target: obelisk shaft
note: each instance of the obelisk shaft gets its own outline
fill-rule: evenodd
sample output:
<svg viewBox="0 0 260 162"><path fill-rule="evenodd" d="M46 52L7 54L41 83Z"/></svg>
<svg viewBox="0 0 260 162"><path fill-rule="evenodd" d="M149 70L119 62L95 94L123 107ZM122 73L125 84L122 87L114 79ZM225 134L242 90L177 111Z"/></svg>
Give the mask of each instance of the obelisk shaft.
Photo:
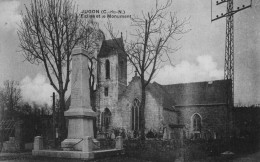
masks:
<svg viewBox="0 0 260 162"><path fill-rule="evenodd" d="M90 103L89 84L89 76L88 63L88 59L86 55L86 51L83 49L82 49L78 48L80 49L75 49L73 50L72 59L72 70L71 89L71 108L82 108L91 109Z"/></svg>

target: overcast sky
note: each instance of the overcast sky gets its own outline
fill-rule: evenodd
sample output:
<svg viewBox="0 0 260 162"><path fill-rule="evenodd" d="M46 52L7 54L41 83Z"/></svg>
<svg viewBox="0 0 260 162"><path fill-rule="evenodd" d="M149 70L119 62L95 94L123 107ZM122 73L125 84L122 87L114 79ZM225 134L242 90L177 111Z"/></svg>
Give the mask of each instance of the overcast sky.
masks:
<svg viewBox="0 0 260 162"><path fill-rule="evenodd" d="M177 47L181 47L174 55L174 67L166 64L163 69L159 70L154 81L163 84L168 84L223 79L224 74L225 30L226 19L221 19L217 21L211 22L211 5L210 0L174 0L170 10L172 12L177 12L177 16L181 19L186 18L190 18L189 23L186 27L192 30L183 35L181 40L177 42L172 41L171 44ZM30 1L24 0L18 1L4 0L0 0L0 83L8 79L13 79L21 82L25 97L36 96L35 100L42 100L42 97L49 101L52 90L49 85L42 66L31 65L25 61L18 47L19 41L16 32L20 21L22 17L20 13L24 8L24 4L28 5ZM235 14L235 70L235 102L250 103L260 103L260 92L259 88L260 82L260 0L253 0L253 7ZM139 14L143 11L146 12L154 6L154 1L148 0L141 1L137 0L102 0L78 0L74 1L79 5L79 11L92 9L99 10L125 10L129 15ZM131 31L129 19L113 19L112 22L115 29L123 32L123 33ZM219 6L213 5L213 16L225 12L226 4ZM243 4L248 5L251 0L235 0L235 8ZM107 19L98 19L101 28L106 32L104 26ZM166 1L162 0L159 2L163 3ZM109 38L108 33L105 37Z"/></svg>

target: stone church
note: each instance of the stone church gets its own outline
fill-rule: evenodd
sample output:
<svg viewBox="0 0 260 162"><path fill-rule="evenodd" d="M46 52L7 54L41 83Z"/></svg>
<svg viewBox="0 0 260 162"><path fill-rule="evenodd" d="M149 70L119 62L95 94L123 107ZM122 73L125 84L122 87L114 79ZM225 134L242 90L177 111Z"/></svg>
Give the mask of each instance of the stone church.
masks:
<svg viewBox="0 0 260 162"><path fill-rule="evenodd" d="M229 128L230 114L230 107L227 98L228 88L231 83L229 80L218 80L214 81L209 81L192 83L161 85L155 82L151 83L147 86L146 93L145 118L145 123L146 133L152 130L156 132L163 132L163 137L169 139L182 137L189 138L216 138L220 138L225 136ZM140 123L139 110L141 98L141 88L140 79L136 74L128 84L127 82L127 58L118 47L124 44L122 38L118 38L114 40L104 40L97 56L98 60L97 71L97 87L95 101L98 114L97 123L99 130L106 131L115 128L123 128L128 132L138 132L140 128Z"/></svg>

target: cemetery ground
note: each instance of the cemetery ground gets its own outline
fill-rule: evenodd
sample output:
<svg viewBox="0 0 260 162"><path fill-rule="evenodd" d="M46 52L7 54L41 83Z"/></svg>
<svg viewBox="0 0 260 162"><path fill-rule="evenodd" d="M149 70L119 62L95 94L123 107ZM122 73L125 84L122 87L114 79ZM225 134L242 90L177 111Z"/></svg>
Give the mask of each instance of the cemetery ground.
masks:
<svg viewBox="0 0 260 162"><path fill-rule="evenodd" d="M128 144L126 142L125 149L125 153L121 155L89 160L87 161L94 162L156 162L172 162L176 161L195 162L224 162L228 161L239 162L256 162L260 161L260 151L259 146L257 146L253 142L245 141L241 142L237 141L233 144L233 147L228 147L236 154L232 155L221 155L221 153L228 149L219 141L214 142L209 144L202 141L186 141L183 148L183 158L176 160L176 152L180 151L179 149L168 147L169 142L165 141L152 141L146 140L146 147L136 147L139 145ZM81 162L84 160L71 159L42 157L32 156L31 150L27 152L17 153L0 153L0 161L3 162L60 162Z"/></svg>
<svg viewBox="0 0 260 162"><path fill-rule="evenodd" d="M3 162L81 162L85 160L83 160L58 158L38 157L32 156L31 152L26 152L24 153L0 153L0 161ZM257 151L259 152L245 154L237 155L235 155L231 157L217 156L212 156L206 157L203 159L196 160L192 160L190 161L197 162L209 162L207 161L214 162L228 162L226 161L235 162L258 162L260 159L260 151ZM151 162L154 160L143 160L138 158L130 157L126 156L128 155L123 155L119 156L114 156L106 158L98 159L87 160L87 161L92 162Z"/></svg>
<svg viewBox="0 0 260 162"><path fill-rule="evenodd" d="M9 154L1 155L0 157L0 161L3 162L81 162L85 160L70 159L58 158L40 157L38 157L32 156L30 152L26 153L16 153L16 155L12 154L14 153L7 155ZM147 162L149 161L133 158L132 158L124 156L113 156L115 157L111 157L99 159L86 160L90 162L122 162L120 161L127 162Z"/></svg>
<svg viewBox="0 0 260 162"><path fill-rule="evenodd" d="M178 144L173 141L162 140L154 139L148 139L141 143L139 140L124 140L124 153L120 155L108 157L89 160L87 161L94 162L157 162L172 162L176 161L195 162L224 162L228 161L241 162L255 162L260 161L260 146L257 139L247 137L249 138L235 139L230 141L226 141L222 139L209 141L210 140L185 140L182 148L178 147ZM7 162L34 162L32 161L41 162L79 162L83 160L59 158L53 158L32 156L31 150L26 152L8 153L0 153L0 161ZM228 150L235 153L232 155L221 155Z"/></svg>

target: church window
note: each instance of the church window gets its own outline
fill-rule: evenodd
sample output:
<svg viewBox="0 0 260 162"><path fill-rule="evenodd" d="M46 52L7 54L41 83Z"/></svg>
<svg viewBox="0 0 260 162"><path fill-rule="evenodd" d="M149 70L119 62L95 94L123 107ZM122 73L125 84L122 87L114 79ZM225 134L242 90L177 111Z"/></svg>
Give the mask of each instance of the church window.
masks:
<svg viewBox="0 0 260 162"><path fill-rule="evenodd" d="M108 87L105 87L104 94L106 96L108 96Z"/></svg>
<svg viewBox="0 0 260 162"><path fill-rule="evenodd" d="M201 131L201 127L202 123L201 125L202 119L201 121L201 116L197 114L194 114L192 120L192 124L194 125L192 125L194 133L195 132L200 132Z"/></svg>
<svg viewBox="0 0 260 162"><path fill-rule="evenodd" d="M107 130L109 127L111 120L111 111L107 108L105 108L104 112L101 113L101 126Z"/></svg>
<svg viewBox="0 0 260 162"><path fill-rule="evenodd" d="M134 99L134 103L133 103L131 115L132 117L132 130L139 130L140 128L140 123L141 125L140 118L140 101L138 99Z"/></svg>
<svg viewBox="0 0 260 162"><path fill-rule="evenodd" d="M110 64L109 60L106 60L105 64L105 68L106 74L105 72L106 76L106 79L110 79Z"/></svg>
<svg viewBox="0 0 260 162"><path fill-rule="evenodd" d="M124 72L124 67L123 64L124 66L124 61L122 59L120 62L120 75L123 76Z"/></svg>
<svg viewBox="0 0 260 162"><path fill-rule="evenodd" d="M122 66L124 65L124 61L122 59L120 62L121 67Z"/></svg>

